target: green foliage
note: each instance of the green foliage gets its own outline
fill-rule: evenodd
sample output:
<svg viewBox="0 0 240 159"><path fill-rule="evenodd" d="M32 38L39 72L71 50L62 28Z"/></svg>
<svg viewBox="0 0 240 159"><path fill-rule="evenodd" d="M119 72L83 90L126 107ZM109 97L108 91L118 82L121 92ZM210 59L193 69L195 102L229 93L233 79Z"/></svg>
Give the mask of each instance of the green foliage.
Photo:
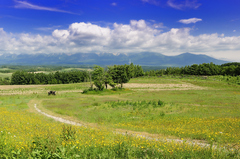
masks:
<svg viewBox="0 0 240 159"><path fill-rule="evenodd" d="M104 85L102 84L105 84L104 77L104 70L103 68L99 66L95 66L93 71L92 74L93 76L92 77L94 84L100 91L104 89Z"/></svg>
<svg viewBox="0 0 240 159"><path fill-rule="evenodd" d="M92 88L84 89L82 93L83 94L100 94L98 95L103 94L112 94L121 93L125 93L132 92L128 89L122 88L117 87L110 89L106 89L100 90L96 88L90 89Z"/></svg>
<svg viewBox="0 0 240 159"><path fill-rule="evenodd" d="M63 72L56 71L58 72L48 74L40 73L31 73L23 71L17 71L13 73L11 79L11 84L14 85L19 85L38 84L60 84L77 83L84 82L84 78L88 78L88 74L86 72L82 71Z"/></svg>
<svg viewBox="0 0 240 159"><path fill-rule="evenodd" d="M5 78L0 77L0 85L9 85L10 83L10 78L9 77L5 77Z"/></svg>
<svg viewBox="0 0 240 159"><path fill-rule="evenodd" d="M165 104L163 101L159 100L158 101L158 106L163 107Z"/></svg>
<svg viewBox="0 0 240 159"><path fill-rule="evenodd" d="M240 66L240 63L238 62L233 62L231 63L226 63L221 65L222 67L234 65L235 66Z"/></svg>
<svg viewBox="0 0 240 159"><path fill-rule="evenodd" d="M134 68L133 64L129 65L125 65L127 64L123 65L115 65L111 67L108 67L108 71L111 76L114 83L121 84L121 87L123 87L123 83L127 83L130 79L131 78L133 77L135 72L134 73Z"/></svg>
<svg viewBox="0 0 240 159"><path fill-rule="evenodd" d="M155 100L151 100L147 101L146 100L140 101L130 101L126 100L128 101L119 101L115 102L115 101L110 102L106 102L106 104L110 105L112 108L117 107L125 106L132 107L133 110L137 109L135 108L141 109L145 109L150 107L155 108L162 107L166 104L160 100L159 99L157 103Z"/></svg>
<svg viewBox="0 0 240 159"><path fill-rule="evenodd" d="M123 83L127 83L131 78L136 77L143 76L144 73L141 67L142 66L135 66L131 63L130 65L116 65L108 67L106 71L101 67L100 66L96 66L94 67L94 71L92 72L94 84L97 88L97 89L102 91L104 88L104 84L106 88L107 90L107 85L109 85L114 88L115 88L116 85L121 84L121 88L123 87Z"/></svg>
<svg viewBox="0 0 240 159"><path fill-rule="evenodd" d="M194 64L190 66L180 67L182 68L176 67L169 67L165 69L155 70L150 70L146 72L145 71L145 76L153 76L172 75L198 75L203 76L222 75L226 75L235 76L240 75L240 64L238 63L229 63L221 65L216 65L212 63L204 63L202 64Z"/></svg>
<svg viewBox="0 0 240 159"><path fill-rule="evenodd" d="M165 114L162 110L159 115L161 117L165 116Z"/></svg>

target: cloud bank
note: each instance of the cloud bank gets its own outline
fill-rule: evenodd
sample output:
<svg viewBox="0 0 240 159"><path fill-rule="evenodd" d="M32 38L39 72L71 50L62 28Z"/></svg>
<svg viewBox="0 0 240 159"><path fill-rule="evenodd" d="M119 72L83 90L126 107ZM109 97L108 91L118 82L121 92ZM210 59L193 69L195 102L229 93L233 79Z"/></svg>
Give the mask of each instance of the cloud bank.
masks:
<svg viewBox="0 0 240 159"><path fill-rule="evenodd" d="M127 53L150 52L155 52L162 53L166 55L174 55L186 52L206 54L219 58L224 58L227 54L228 59L235 61L240 61L240 56L238 52L240 51L240 37L235 36L229 37L217 34L203 34L196 36L191 35L191 28L173 28L166 32L163 32L144 20L131 20L129 24L122 24L114 23L111 28L83 22L71 24L67 29L61 30L55 29L51 35L37 35L28 33L14 34L5 32L3 28L0 28L0 54L11 53L29 53L33 54L38 53L69 53L71 54L80 52L87 53L93 52L97 53L101 52L108 53Z"/></svg>

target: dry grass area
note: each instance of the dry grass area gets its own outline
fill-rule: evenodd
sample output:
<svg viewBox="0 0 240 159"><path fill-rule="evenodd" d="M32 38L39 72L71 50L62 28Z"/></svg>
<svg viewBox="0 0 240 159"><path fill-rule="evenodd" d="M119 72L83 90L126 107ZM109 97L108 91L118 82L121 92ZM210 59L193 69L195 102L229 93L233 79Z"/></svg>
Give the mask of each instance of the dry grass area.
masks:
<svg viewBox="0 0 240 159"><path fill-rule="evenodd" d="M152 91L171 90L202 90L207 88L203 87L202 87L187 83L188 84L155 84L137 83L127 83L122 86L125 88L127 88L135 90L143 90ZM0 85L0 93L3 95L16 95L21 94L19 95L28 94L47 93L47 91L43 88L47 87L52 86L54 85ZM63 90L57 91L57 95L58 94L69 92L82 92L82 89L77 89L73 90ZM108 89L111 89L110 85L109 87L108 85Z"/></svg>
<svg viewBox="0 0 240 159"><path fill-rule="evenodd" d="M0 85L0 90L4 90L15 89L20 89L31 88L35 88L41 87L45 86L43 87L49 86L51 85Z"/></svg>
<svg viewBox="0 0 240 159"><path fill-rule="evenodd" d="M44 88L52 85L0 85L0 94L3 95L23 95L34 94L43 93L47 93L47 92Z"/></svg>
<svg viewBox="0 0 240 159"><path fill-rule="evenodd" d="M149 90L201 90L206 89L206 88L198 86L191 84L154 84L138 83L126 83L125 85L124 83L124 88L128 88L136 90L142 90L146 89Z"/></svg>

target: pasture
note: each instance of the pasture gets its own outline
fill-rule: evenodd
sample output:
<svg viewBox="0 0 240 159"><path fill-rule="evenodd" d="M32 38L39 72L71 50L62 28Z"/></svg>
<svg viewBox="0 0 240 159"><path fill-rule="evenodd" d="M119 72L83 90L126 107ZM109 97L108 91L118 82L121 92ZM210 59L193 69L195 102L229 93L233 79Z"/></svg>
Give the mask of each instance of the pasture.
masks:
<svg viewBox="0 0 240 159"><path fill-rule="evenodd" d="M160 77L144 77L131 79L129 83L123 85L125 89L110 90L105 90L101 92L81 94L83 90L88 88L90 84L86 83L59 85L7 86L0 86L0 158L14 157L19 158L48 158L108 158L239 158L240 138L240 86L220 81L215 77L204 79L192 76L183 78L166 76ZM38 113L34 107L34 103L45 113L83 124L87 127L71 126L57 122L50 118ZM47 92L51 90L56 91L56 96L48 96Z"/></svg>

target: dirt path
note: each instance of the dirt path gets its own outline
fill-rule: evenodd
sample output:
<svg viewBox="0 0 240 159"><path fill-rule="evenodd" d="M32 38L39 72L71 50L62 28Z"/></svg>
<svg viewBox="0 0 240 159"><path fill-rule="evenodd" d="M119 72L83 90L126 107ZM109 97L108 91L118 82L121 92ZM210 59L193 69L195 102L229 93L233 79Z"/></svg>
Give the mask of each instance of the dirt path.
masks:
<svg viewBox="0 0 240 159"><path fill-rule="evenodd" d="M158 134L152 134L145 132L138 132L129 130L121 129L112 129L113 132L117 134L128 135L130 135L138 137L144 137L145 139L152 140L160 141L165 142L170 142L185 143L191 145L197 145L201 147L203 147L210 148L211 146L210 144L206 143L206 141L198 140L189 140L191 139L183 140L179 139L172 137L174 138L167 138ZM37 107L37 104L34 104L34 107L37 112L43 114L43 115L53 119L56 121L76 126L80 126L94 128L101 128L98 126L95 125L97 124L83 124L76 122L52 115L46 113L41 110ZM213 150L214 149L216 149L228 151L228 149L224 147L221 147L221 148L215 145L212 145Z"/></svg>
<svg viewBox="0 0 240 159"><path fill-rule="evenodd" d="M60 122L72 125L78 126L82 126L87 127L82 124L78 123L68 120L58 117L51 115L48 114L44 112L37 108L37 104L34 104L34 108L40 113L48 117Z"/></svg>

